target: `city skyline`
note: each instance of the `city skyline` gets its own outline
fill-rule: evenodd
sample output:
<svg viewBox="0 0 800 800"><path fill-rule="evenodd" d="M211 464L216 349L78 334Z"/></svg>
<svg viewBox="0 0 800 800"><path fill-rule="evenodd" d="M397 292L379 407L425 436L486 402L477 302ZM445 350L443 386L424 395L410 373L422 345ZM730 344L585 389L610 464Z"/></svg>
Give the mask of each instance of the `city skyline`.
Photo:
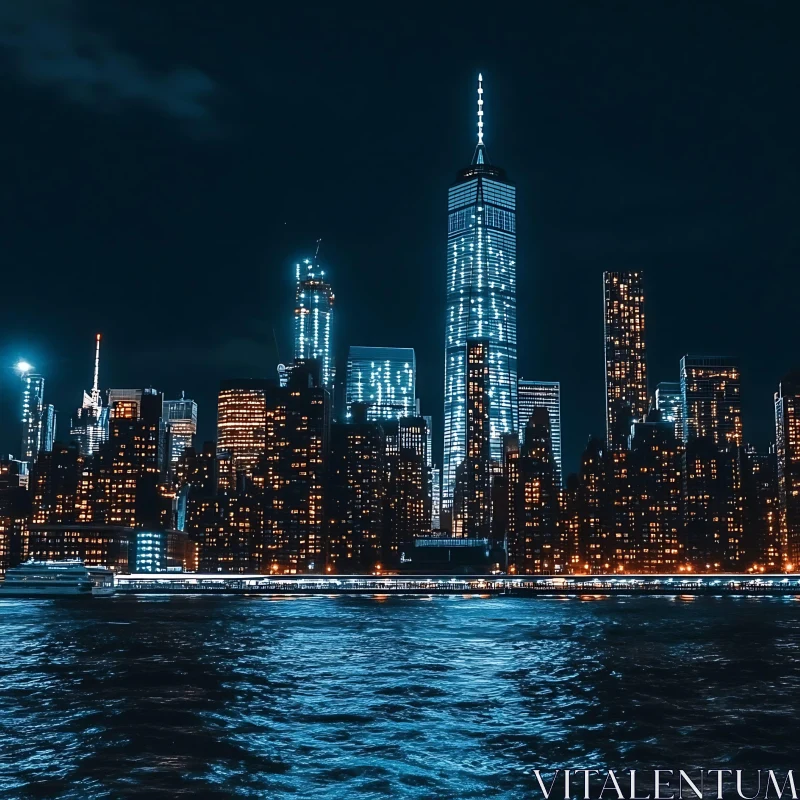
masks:
<svg viewBox="0 0 800 800"><path fill-rule="evenodd" d="M292 268L322 236L337 295L336 365L342 364L341 348L354 343L415 347L423 413L432 414L439 442L444 288L436 265L443 261L441 196L473 143L475 74L481 69L491 89L487 133L492 160L505 166L518 185L520 201L519 373L532 379L561 381L565 474L575 470L589 434L602 435L602 365L596 361L599 275L605 270L640 269L645 273L648 302L648 372L651 383L679 380L677 362L686 353L731 353L740 359L745 437L763 448L773 435L771 395L791 363L789 314L795 246L787 236L796 200L786 190L785 125L769 124L772 146L745 121L772 113L778 48L763 49L758 68L773 76L757 93L733 64L729 76L697 72L710 59L725 58L746 21L731 11L730 29L710 54L690 43L682 64L652 43L671 77L620 75L605 65L591 39L579 37L571 69L557 69L563 32L550 44L537 32L540 63L530 64L515 53L462 47L451 68L430 63L408 64L405 80L415 85L413 120L397 102L400 87L383 69L368 79L371 117L364 116L355 99L364 97L351 68L345 76L354 105L328 131L330 142L317 154L299 108L336 112L295 64L301 82L279 127L251 103L235 121L207 103L206 115L269 135L243 139L242 127L210 139L186 134L179 123L134 107L106 116L23 83L8 91L30 99L33 119L55 117L62 137L43 148L30 127L28 141L14 139L8 147L69 181L24 181L20 173L9 176L18 201L10 216L9 261L19 266L8 279L15 298L0 343L4 366L26 357L46 377L48 397L60 413L63 433L84 386L90 386L91 337L104 332L103 386L156 386L172 398L184 391L199 402L199 439L213 438L217 381L242 375L272 377L274 364L291 358L291 320L284 310L293 293ZM96 169L124 120L141 134L129 156L164 177L156 181L119 155L120 168ZM193 265L182 276L186 301L166 313L156 290L156 271L186 260ZM625 34L613 32L600 14L582 9L612 42L643 42L658 12L644 11L625 22ZM8 369L0 396L4 449L15 453L19 436L9 423L16 408L15 375ZM96 276L90 293L64 286L63 258L80 258ZM97 137L98 151L73 160L74 144L89 124ZM152 325L132 324L113 304L128 296ZM567 9L543 11L556 31L572 30ZM20 282L27 273L47 276L36 302ZM51 220L59 258L37 236L44 218ZM103 225L88 224L92 197L113 197L101 210ZM333 154L348 164L348 186L332 179ZM236 96L239 78L208 67L219 83ZM424 167L412 176L394 168L409 153ZM258 184L268 175L282 201L264 200ZM712 11L691 12L697 31L713 25ZM409 215L400 238L381 223ZM144 233L126 248L132 221L141 218ZM745 112L732 118L726 104L732 91ZM207 175L209 192L198 191L189 174ZM723 165L743 162L751 168L733 177ZM634 101L619 105L604 94L613 83L616 97ZM138 276L130 292L123 276ZM785 123L797 112L782 107ZM674 114L660 111L668 99Z"/></svg>

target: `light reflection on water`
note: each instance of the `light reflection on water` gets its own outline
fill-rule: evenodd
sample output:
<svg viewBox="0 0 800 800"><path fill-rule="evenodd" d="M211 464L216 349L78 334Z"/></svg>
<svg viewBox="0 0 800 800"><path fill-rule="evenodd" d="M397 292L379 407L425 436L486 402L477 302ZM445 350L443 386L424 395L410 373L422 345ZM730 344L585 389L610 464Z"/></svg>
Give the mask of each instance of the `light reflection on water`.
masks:
<svg viewBox="0 0 800 800"><path fill-rule="evenodd" d="M0 795L84 798L146 796L345 798L349 797L539 797L533 769L559 766L796 768L795 720L800 702L800 625L795 599L647 597L516 598L382 597L120 597L83 603L0 600Z"/></svg>

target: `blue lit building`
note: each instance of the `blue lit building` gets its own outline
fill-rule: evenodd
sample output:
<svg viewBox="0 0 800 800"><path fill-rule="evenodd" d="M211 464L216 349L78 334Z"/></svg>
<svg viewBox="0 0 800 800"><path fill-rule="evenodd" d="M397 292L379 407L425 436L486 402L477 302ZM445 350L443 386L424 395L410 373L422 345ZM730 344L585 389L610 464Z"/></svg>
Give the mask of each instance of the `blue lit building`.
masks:
<svg viewBox="0 0 800 800"><path fill-rule="evenodd" d="M367 403L367 420L390 420L413 416L416 412L416 369L415 352L413 348L367 347L351 346L348 353L345 398L347 418L351 416L352 403Z"/></svg>
<svg viewBox="0 0 800 800"><path fill-rule="evenodd" d="M683 438L683 398L680 382L661 382L656 386L655 397L656 409L661 412L662 421L671 423L674 427L676 437L680 442Z"/></svg>
<svg viewBox="0 0 800 800"><path fill-rule="evenodd" d="M296 265L296 303L294 317L294 359L298 361L319 360L322 373L322 384L329 389L333 386L334 368L332 353L332 326L334 295L330 285L324 280L325 272L321 269L316 256L313 261L307 259Z"/></svg>
<svg viewBox="0 0 800 800"><path fill-rule="evenodd" d="M444 412L444 462L442 480L442 510L451 510L457 467L465 458L466 424L466 347L468 338L488 341L488 390L490 425L490 457L501 463L503 452L503 435L518 429L517 387L516 274L516 191L503 170L489 163L483 140L483 101L482 76L478 78L478 140L471 165L458 173L456 182L448 191L448 216Z"/></svg>
<svg viewBox="0 0 800 800"><path fill-rule="evenodd" d="M556 469L556 481L558 489L562 487L562 438L560 388L560 383L556 381L535 381L520 379L518 385L519 426L523 441L528 422L537 408L546 408L549 414L550 435ZM525 441L525 445L530 444Z"/></svg>
<svg viewBox="0 0 800 800"><path fill-rule="evenodd" d="M22 423L21 460L30 462L35 461L39 452L42 448L42 426L44 411L44 377L38 374L26 371L22 375Z"/></svg>

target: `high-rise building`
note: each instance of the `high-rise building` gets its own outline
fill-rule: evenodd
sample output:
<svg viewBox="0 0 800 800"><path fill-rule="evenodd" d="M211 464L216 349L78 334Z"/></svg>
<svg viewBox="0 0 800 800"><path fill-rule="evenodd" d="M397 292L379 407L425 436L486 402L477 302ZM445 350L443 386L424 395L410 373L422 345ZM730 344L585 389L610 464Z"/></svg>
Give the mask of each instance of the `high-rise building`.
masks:
<svg viewBox="0 0 800 800"><path fill-rule="evenodd" d="M427 425L425 417L404 417L396 423L398 428L396 450L386 455L386 504L384 528L383 563L395 567L412 559L416 540L431 530L431 504L429 494L429 469L427 465L427 450L428 444Z"/></svg>
<svg viewBox="0 0 800 800"><path fill-rule="evenodd" d="M22 401L21 417L22 421L21 460L34 463L40 451L48 451L52 449L55 433L55 408L44 403L44 377L32 371L31 365L23 361L16 365L22 380Z"/></svg>
<svg viewBox="0 0 800 800"><path fill-rule="evenodd" d="M96 474L93 521L117 526L163 528L162 501L158 489L160 471L161 417L163 400L161 394L151 389L143 390L141 401L117 400L111 410L108 440L103 443L93 461Z"/></svg>
<svg viewBox="0 0 800 800"><path fill-rule="evenodd" d="M683 399L680 382L660 382L657 386L655 392L655 408L661 413L661 422L669 422L674 426L676 438L679 442L683 440Z"/></svg>
<svg viewBox="0 0 800 800"><path fill-rule="evenodd" d="M488 341L488 396L490 403L490 457L499 464L503 458L503 435L518 429L517 394L516 243L516 190L502 169L489 163L483 137L483 99L482 76L478 78L478 138L471 165L460 171L448 194L448 214L444 410L444 462L442 478L442 502L444 511L450 511L453 504L457 469L466 456L466 411L467 340L478 339Z"/></svg>
<svg viewBox="0 0 800 800"><path fill-rule="evenodd" d="M519 573L551 574L565 571L564 549L560 540L558 490L556 482L556 473L550 433L549 414L546 408L537 407L528 419L523 446L515 464L511 456L513 448L507 454L506 473L510 474L509 467L513 464L516 469L516 480L512 476L508 486L511 498L509 505L509 520L513 519L513 533L508 536L509 570Z"/></svg>
<svg viewBox="0 0 800 800"><path fill-rule="evenodd" d="M108 439L109 431L109 416L108 405L104 406L99 387L99 362L101 334L97 333L96 338L96 344L94 366L94 376L91 394L84 391L82 404L71 422L70 439L78 443L81 454L85 456L90 456L96 453L102 443Z"/></svg>
<svg viewBox="0 0 800 800"><path fill-rule="evenodd" d="M641 272L606 272L603 277L604 283L604 324L606 385L607 446L611 450L627 448L632 423L643 419L648 409L647 373L646 365L644 296Z"/></svg>
<svg viewBox="0 0 800 800"><path fill-rule="evenodd" d="M785 551L781 527L780 498L778 483L776 446L772 443L766 451L759 451L751 445L744 447L742 476L745 504L745 565L748 571L773 573L782 571L787 560L783 557Z"/></svg>
<svg viewBox="0 0 800 800"><path fill-rule="evenodd" d="M367 420L395 420L415 414L416 402L416 360L413 348L398 348L350 346L348 355L345 400L348 417L354 403L367 404Z"/></svg>
<svg viewBox="0 0 800 800"><path fill-rule="evenodd" d="M557 484L560 489L562 482L562 441L560 387L560 382L537 381L527 380L520 378L518 382L518 393L519 423L522 434L526 431L528 422L537 408L544 408L548 411L552 449L555 462Z"/></svg>
<svg viewBox="0 0 800 800"><path fill-rule="evenodd" d="M170 476L174 474L181 457L187 448L192 447L197 429L197 403L183 396L178 400L164 400L162 416L167 428L167 463Z"/></svg>
<svg viewBox="0 0 800 800"><path fill-rule="evenodd" d="M266 507L264 535L265 555L264 571L286 573L321 571L324 567L325 497L326 472L329 450L331 404L329 391L320 382L321 373L319 362L313 360L294 366L286 388L273 386L266 393L265 455L258 469L258 484L263 487Z"/></svg>
<svg viewBox="0 0 800 800"><path fill-rule="evenodd" d="M687 356L680 361L684 444L683 473L685 551L687 566L697 570L734 570L740 568L744 552L744 503L742 483L742 449L743 440L741 414L740 373L735 360L727 357Z"/></svg>
<svg viewBox="0 0 800 800"><path fill-rule="evenodd" d="M456 472L456 483L453 507L453 533L455 537L488 538L491 531L491 458L491 403L489 397L489 388L491 384L489 357L491 351L489 341L485 339L470 339L466 345L466 449L466 453Z"/></svg>
<svg viewBox="0 0 800 800"><path fill-rule="evenodd" d="M124 402L134 409L134 414L133 418L138 418L140 413L140 407L144 390L140 389L111 388L107 390L106 396L107 398L107 407L112 410L116 403Z"/></svg>
<svg viewBox="0 0 800 800"><path fill-rule="evenodd" d="M577 496L581 555L584 559L582 567L590 573L607 573L612 570L613 540L611 533L612 524L610 478L611 470L608 453L603 442L599 438L591 437L582 456L580 472L578 478Z"/></svg>
<svg viewBox="0 0 800 800"><path fill-rule="evenodd" d="M784 568L790 570L800 570L800 373L795 372L785 377L781 382L775 398L777 473L780 509L780 521Z"/></svg>
<svg viewBox="0 0 800 800"><path fill-rule="evenodd" d="M322 374L322 385L331 390L334 377L334 368L332 350L332 327L334 296L331 287L324 279L325 273L318 263L319 245L314 260L307 259L296 265L296 302L294 316L294 357L296 361L307 361L313 359L319 361Z"/></svg>
<svg viewBox="0 0 800 800"><path fill-rule="evenodd" d="M664 420L658 410L652 410L645 421L633 423L629 464L629 478L631 489L631 523L632 533L629 546L621 562L639 572L674 572L679 562L679 535L682 524L680 509L681 496L680 453L674 427L674 420Z"/></svg>
<svg viewBox="0 0 800 800"><path fill-rule="evenodd" d="M685 442L695 439L710 438L717 447L743 445L741 414L741 395L740 374L736 360L728 357L686 355L681 360L680 365L683 423L683 438Z"/></svg>
<svg viewBox="0 0 800 800"><path fill-rule="evenodd" d="M80 479L86 458L80 454L77 443L65 445L58 444L50 451L41 451L32 469L29 486L33 508L32 522L36 524L45 524L74 523L78 522L78 496Z"/></svg>
<svg viewBox="0 0 800 800"><path fill-rule="evenodd" d="M261 379L238 379L221 382L218 398L217 452L231 460L230 469L234 476L238 474L251 478L256 465L265 452L266 394L271 382Z"/></svg>

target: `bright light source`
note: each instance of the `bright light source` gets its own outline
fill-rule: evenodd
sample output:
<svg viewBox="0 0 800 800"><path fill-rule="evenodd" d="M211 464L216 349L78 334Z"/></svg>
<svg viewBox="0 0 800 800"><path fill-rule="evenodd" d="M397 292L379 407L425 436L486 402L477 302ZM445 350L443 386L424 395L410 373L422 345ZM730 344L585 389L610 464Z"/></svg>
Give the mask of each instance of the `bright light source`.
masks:
<svg viewBox="0 0 800 800"><path fill-rule="evenodd" d="M33 366L29 363L23 360L21 360L14 366L20 373L24 375L33 370Z"/></svg>

